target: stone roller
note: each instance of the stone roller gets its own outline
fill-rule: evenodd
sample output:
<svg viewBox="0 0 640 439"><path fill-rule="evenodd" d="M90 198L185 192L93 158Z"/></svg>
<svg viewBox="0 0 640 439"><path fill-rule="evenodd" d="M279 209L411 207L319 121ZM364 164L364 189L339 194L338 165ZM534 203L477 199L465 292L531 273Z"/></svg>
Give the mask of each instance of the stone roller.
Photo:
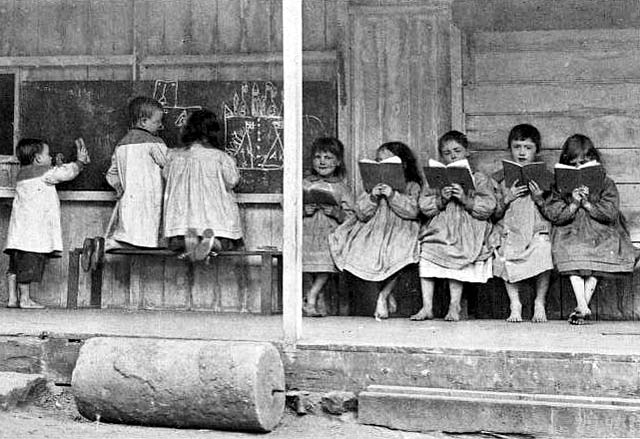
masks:
<svg viewBox="0 0 640 439"><path fill-rule="evenodd" d="M265 432L271 431L279 422L283 413L285 400L284 370L278 350L270 343L246 342L97 337L87 340L81 349L72 377L72 388L79 412L88 419L107 422L185 428L239 430Z"/></svg>

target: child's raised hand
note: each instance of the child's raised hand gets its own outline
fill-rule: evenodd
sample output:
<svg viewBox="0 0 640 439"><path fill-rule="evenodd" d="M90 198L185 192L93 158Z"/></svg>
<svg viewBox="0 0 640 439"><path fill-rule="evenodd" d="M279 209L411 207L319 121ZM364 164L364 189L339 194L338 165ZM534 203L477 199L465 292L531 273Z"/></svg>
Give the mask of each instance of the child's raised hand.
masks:
<svg viewBox="0 0 640 439"><path fill-rule="evenodd" d="M575 203L577 204L581 204L584 197L584 192L582 187L577 187L579 188L575 188L572 192L572 197Z"/></svg>
<svg viewBox="0 0 640 439"><path fill-rule="evenodd" d="M504 200L508 204L520 197L525 196L530 189L525 185L518 185L518 181L515 181L508 190Z"/></svg>
<svg viewBox="0 0 640 439"><path fill-rule="evenodd" d="M74 141L77 151L77 160L83 163L83 164L87 164L90 163L90 159L88 151L82 138L79 138Z"/></svg>
<svg viewBox="0 0 640 439"><path fill-rule="evenodd" d="M533 196L534 197L540 197L543 195L543 191L540 187L534 180L530 180L528 186L529 190Z"/></svg>
<svg viewBox="0 0 640 439"><path fill-rule="evenodd" d="M313 215L318 208L318 205L314 204L304 204L304 212L306 216L310 216Z"/></svg>
<svg viewBox="0 0 640 439"><path fill-rule="evenodd" d="M590 187L582 185L580 189L582 189L582 194L583 196L582 203L588 203L589 193L590 193L589 188Z"/></svg>

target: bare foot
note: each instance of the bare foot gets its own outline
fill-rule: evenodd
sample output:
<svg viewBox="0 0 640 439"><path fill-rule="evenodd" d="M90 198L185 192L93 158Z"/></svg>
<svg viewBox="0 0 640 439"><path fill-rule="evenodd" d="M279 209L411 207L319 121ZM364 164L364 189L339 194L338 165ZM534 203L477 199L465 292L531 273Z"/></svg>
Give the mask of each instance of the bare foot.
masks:
<svg viewBox="0 0 640 439"><path fill-rule="evenodd" d="M16 301L11 301L7 303L7 308L19 308L19 303Z"/></svg>
<svg viewBox="0 0 640 439"><path fill-rule="evenodd" d="M532 322L536 323L540 323L547 322L547 319L544 304L541 304L535 303L534 308L534 314L532 318Z"/></svg>
<svg viewBox="0 0 640 439"><path fill-rule="evenodd" d="M410 320L415 321L429 320L433 318L433 314L432 311L426 308L421 308L418 313L415 314L410 317Z"/></svg>
<svg viewBox="0 0 640 439"><path fill-rule="evenodd" d="M25 299L21 299L20 302L20 308L27 309L44 309L45 307L29 298Z"/></svg>
<svg viewBox="0 0 640 439"><path fill-rule="evenodd" d="M388 310L389 314L395 314L397 311L397 302L393 294L389 295L387 300L388 304Z"/></svg>
<svg viewBox="0 0 640 439"><path fill-rule="evenodd" d="M444 317L445 321L459 321L460 319L460 312L461 308L459 304L450 304L448 314Z"/></svg>
<svg viewBox="0 0 640 439"><path fill-rule="evenodd" d="M509 322L522 322L521 310L522 306L518 303L514 304L512 303L510 306L511 311L510 315L507 319L506 321Z"/></svg>
<svg viewBox="0 0 640 439"><path fill-rule="evenodd" d="M321 313L320 313L316 310L316 306L314 305L305 304L303 307L303 315L306 317L322 317Z"/></svg>
<svg viewBox="0 0 640 439"><path fill-rule="evenodd" d="M374 315L374 318L377 320L387 319L389 315L389 314L386 301L380 298L378 298Z"/></svg>

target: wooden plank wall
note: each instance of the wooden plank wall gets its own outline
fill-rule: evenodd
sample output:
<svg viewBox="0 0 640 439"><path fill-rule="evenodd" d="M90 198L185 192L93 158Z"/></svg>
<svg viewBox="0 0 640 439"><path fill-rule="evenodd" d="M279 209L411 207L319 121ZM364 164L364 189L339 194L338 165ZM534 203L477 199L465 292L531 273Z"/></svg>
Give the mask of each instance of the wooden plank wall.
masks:
<svg viewBox="0 0 640 439"><path fill-rule="evenodd" d="M504 32L479 32L467 36L463 50L463 92L464 124L474 149L472 158L477 167L487 172L492 172L501 168L501 160L509 156L506 143L509 130L518 123L531 123L540 129L543 139L542 159L551 166L557 162L562 144L569 135L579 133L588 134L602 154L608 173L616 182L621 195L622 210L629 222L632 238L636 242L640 241L640 117L640 34L637 29L595 29ZM609 294L597 294L595 306L603 318L637 318L639 308L635 303L640 293L629 281L623 285L603 284L601 291L609 290ZM569 284L552 289L550 300L553 305L552 315L563 318L573 307ZM494 300L498 308L505 308L506 295Z"/></svg>
<svg viewBox="0 0 640 439"><path fill-rule="evenodd" d="M18 73L20 82L43 80L113 80L142 79L239 80L281 80L282 68L278 58L282 44L281 0L0 0L0 57L88 56L136 55L138 67L136 71L129 65L111 66L108 61L76 66L18 67L10 64L0 70ZM110 257L105 275L102 306L160 309L184 309L191 303L193 308L220 311L260 311L259 298L254 294L259 284L259 260L252 258L235 261L216 262L205 269L197 270L192 299L186 297L186 268L175 262L162 263L142 258L131 261ZM335 52L337 45L339 0L303 0L304 50L319 53ZM65 249L81 246L84 237L101 234L108 220L113 203L92 201L72 202L62 202L63 237ZM252 249L263 245L282 247L282 213L279 204L261 204L241 205L246 247ZM51 261L35 294L36 299L49 306L64 306L66 299L68 257L65 253L64 258ZM305 63L304 78L308 80L336 78L335 59L321 57L313 63ZM10 199L0 203L0 245L4 243L10 211ZM88 278L82 275L79 306L88 305ZM214 62L200 63L195 61L172 63L172 59L181 60L204 55ZM0 258L0 272L6 272L8 258ZM6 288L0 288L0 300L6 300ZM219 63L211 55L220 55Z"/></svg>

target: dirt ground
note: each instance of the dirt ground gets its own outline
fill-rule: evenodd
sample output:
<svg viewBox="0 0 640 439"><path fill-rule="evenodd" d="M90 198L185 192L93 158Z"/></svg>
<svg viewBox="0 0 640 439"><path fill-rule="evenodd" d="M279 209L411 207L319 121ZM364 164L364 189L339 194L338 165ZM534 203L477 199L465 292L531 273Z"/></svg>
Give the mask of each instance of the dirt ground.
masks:
<svg viewBox="0 0 640 439"><path fill-rule="evenodd" d="M405 432L358 424L353 413L349 413L339 416L317 414L300 416L288 410L277 428L269 434L259 434L202 430L185 430L166 428L144 427L91 422L83 418L77 411L70 390L64 388L54 388L42 395L32 404L5 412L0 412L0 438L5 439L40 438L74 439L208 439L265 437L271 439L293 438L298 439L332 439L336 438L391 439L452 439L508 438L505 436L490 434L459 434L453 435L437 432L428 434Z"/></svg>

